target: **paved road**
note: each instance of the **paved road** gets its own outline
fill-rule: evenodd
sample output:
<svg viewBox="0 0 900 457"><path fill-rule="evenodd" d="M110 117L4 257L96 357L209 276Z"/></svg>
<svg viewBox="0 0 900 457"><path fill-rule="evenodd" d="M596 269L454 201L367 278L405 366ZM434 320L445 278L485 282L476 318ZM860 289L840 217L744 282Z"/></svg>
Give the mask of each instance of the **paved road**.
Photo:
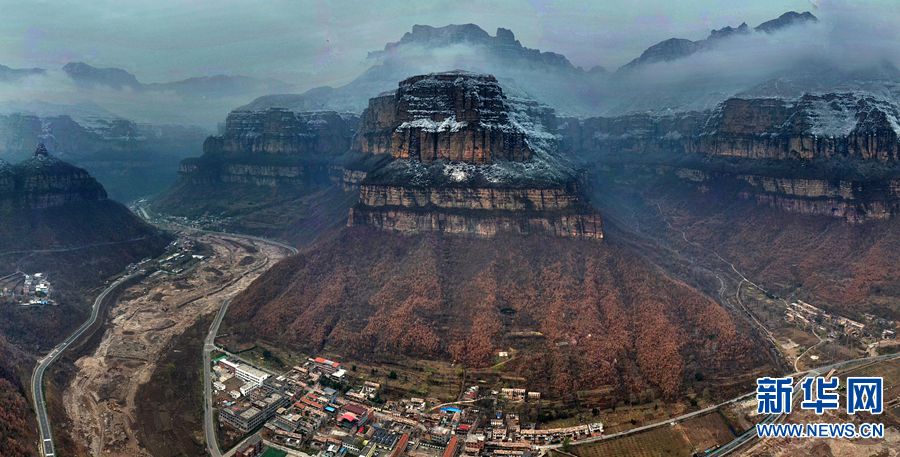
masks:
<svg viewBox="0 0 900 457"><path fill-rule="evenodd" d="M204 409L204 432L209 454L213 457L223 457L219 447L216 435L216 429L213 415L212 388L212 381L210 378L211 354L215 347L214 341L222 321L227 311L228 306L230 303L230 299L224 301L216 315L204 342L203 357Z"/></svg>
<svg viewBox="0 0 900 457"><path fill-rule="evenodd" d="M210 377L212 351L218 349L215 345L215 338L218 334L219 328L232 299L225 299L222 304L213 321L204 342L203 353L204 412L204 433L208 451L211 457L223 457L216 435L216 427L214 417L214 411L212 391L212 381ZM275 245L287 250L293 254L299 252L296 248L283 243L254 236L205 231L200 231L207 234L224 235L230 237L249 239ZM244 275L250 274L258 269L258 267L247 271ZM233 450L225 455L228 455L235 450Z"/></svg>
<svg viewBox="0 0 900 457"><path fill-rule="evenodd" d="M810 370L806 372L799 372L790 375L794 376L804 373L808 376L817 376L828 372L833 369L841 369L857 363L871 363L892 360L900 358L900 354L888 354L886 355L857 359L835 363ZM751 429L708 455L718 457L729 455L758 438L755 426ZM768 415L761 423L766 423L777 422L785 416L780 414L778 415ZM798 393L802 382L797 382L794 386L794 393L793 398L798 398Z"/></svg>
<svg viewBox="0 0 900 457"><path fill-rule="evenodd" d="M58 359L62 352L85 333L97 320L104 301L110 294L127 281L140 273L136 273L118 278L97 296L93 304L90 318L86 321L67 338L53 349L43 358L39 360L33 371L31 391L39 425L40 439L40 447L42 455L46 457L56 456L51 427L46 408L43 387L43 380L47 368Z"/></svg>

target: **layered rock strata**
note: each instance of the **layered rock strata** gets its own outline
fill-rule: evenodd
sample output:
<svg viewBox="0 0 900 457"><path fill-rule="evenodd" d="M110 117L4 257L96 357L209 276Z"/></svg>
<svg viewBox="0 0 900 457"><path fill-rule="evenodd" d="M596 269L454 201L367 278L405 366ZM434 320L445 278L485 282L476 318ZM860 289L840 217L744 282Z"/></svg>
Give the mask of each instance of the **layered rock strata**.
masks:
<svg viewBox="0 0 900 457"><path fill-rule="evenodd" d="M556 137L547 131L553 115L532 103L508 99L493 76L455 71L411 77L401 82L397 90L371 99L354 142L354 151L365 156L390 158L382 161L371 159L356 162L377 164L367 170L361 167L344 171L345 186L359 188L360 200L351 211L348 224L352 226L372 226L387 230L414 233L430 231L490 237L506 232L522 234L540 233L570 237L601 239L603 235L600 217L587 203L579 189L577 173L557 154Z"/></svg>
<svg viewBox="0 0 900 457"><path fill-rule="evenodd" d="M565 121L561 130L566 138L564 145L569 150L591 151L606 161L662 165L681 179L711 185L735 187L740 196L796 213L840 217L852 222L890 218L900 210L900 194L896 191L900 177L900 110L894 102L866 93L807 94L797 99L766 98L752 99L732 98L710 112L655 116L641 114L612 118L597 118Z"/></svg>
<svg viewBox="0 0 900 457"><path fill-rule="evenodd" d="M328 182L331 173L337 171L336 180L340 179L341 168L332 167L348 149L358 120L357 116L327 112L293 112L276 107L263 111L234 111L227 116L223 135L209 137L204 143L202 157L183 160L179 168L179 174L182 180L201 185L212 185L216 183L233 183L272 187L283 185L307 185Z"/></svg>

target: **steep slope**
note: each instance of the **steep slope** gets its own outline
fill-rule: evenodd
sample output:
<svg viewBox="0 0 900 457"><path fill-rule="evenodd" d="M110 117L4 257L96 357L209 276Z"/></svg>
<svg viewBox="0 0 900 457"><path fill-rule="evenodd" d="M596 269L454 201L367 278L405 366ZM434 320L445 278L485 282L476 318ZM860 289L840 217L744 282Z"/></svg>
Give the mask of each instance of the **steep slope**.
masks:
<svg viewBox="0 0 900 457"><path fill-rule="evenodd" d="M717 265L731 271L730 263L750 280L783 297L798 298L835 313L861 320L866 312L890 320L898 319L900 296L900 221L896 218L852 224L843 219L825 216L801 214L759 204L741 197L741 190L725 182L708 182L699 188L696 183L654 169L633 166L625 168L614 167L598 174L604 184L597 187L595 198L602 210L621 227L639 232L670 245L682 246L686 243L696 246Z"/></svg>
<svg viewBox="0 0 900 457"><path fill-rule="evenodd" d="M0 329L13 342L29 348L48 347L65 331L78 322L85 312L85 292L101 284L110 275L120 272L127 264L162 251L169 239L130 213L124 206L108 199L102 186L85 171L49 155L42 144L32 158L12 166L0 164L0 244L0 276L22 271L30 273L39 271L47 273L59 294L59 308L53 307L34 309L18 306L2 306Z"/></svg>
<svg viewBox="0 0 900 457"><path fill-rule="evenodd" d="M613 401L633 395L674 398L691 381L708 376L721 382L725 373L738 374L732 387L748 380L751 372L769 363L761 342L747 323L689 285L670 278L618 241L604 239L599 216L574 184L577 174L555 147L555 137L543 130L554 114L541 106L508 99L494 77L463 72L445 72L411 77L401 82L397 90L371 99L354 146L364 155L387 157L369 169L347 187L360 189L360 201L352 210L348 228L273 267L232 302L225 323L231 344L264 343L310 353L325 351L372 363L390 362L412 367L421 359L452 363L487 373L498 351L512 349L515 358L494 368L506 379L517 379L555 399L571 399L581 390L606 389ZM555 220L568 217L579 221L561 229Z"/></svg>
<svg viewBox="0 0 900 457"><path fill-rule="evenodd" d="M613 242L576 241L559 238L502 236L486 241L447 236L406 236L382 233L369 228L346 229L341 236L277 265L232 302L226 324L244 341L261 340L310 352L330 349L365 360L402 360L402 356L460 362L472 368L489 365L495 352L510 347L522 351L511 371L528 379L528 384L562 397L577 391L615 385L620 393L655 389L669 396L679 392L687 378L699 370L711 376L749 371L764 363L746 324L732 317L723 307L686 285L670 279ZM515 336L540 331L535 340Z"/></svg>

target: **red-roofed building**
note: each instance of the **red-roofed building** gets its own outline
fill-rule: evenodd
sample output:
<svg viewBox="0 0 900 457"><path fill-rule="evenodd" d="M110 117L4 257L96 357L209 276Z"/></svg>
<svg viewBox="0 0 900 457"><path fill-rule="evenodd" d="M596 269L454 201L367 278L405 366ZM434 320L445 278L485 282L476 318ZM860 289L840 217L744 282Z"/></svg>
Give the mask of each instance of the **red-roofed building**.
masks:
<svg viewBox="0 0 900 457"><path fill-rule="evenodd" d="M459 441L457 436L453 435L446 447L441 457L455 457L459 446Z"/></svg>
<svg viewBox="0 0 900 457"><path fill-rule="evenodd" d="M398 441L390 456L391 457L399 457L405 454L406 448L409 441L409 435L405 432Z"/></svg>

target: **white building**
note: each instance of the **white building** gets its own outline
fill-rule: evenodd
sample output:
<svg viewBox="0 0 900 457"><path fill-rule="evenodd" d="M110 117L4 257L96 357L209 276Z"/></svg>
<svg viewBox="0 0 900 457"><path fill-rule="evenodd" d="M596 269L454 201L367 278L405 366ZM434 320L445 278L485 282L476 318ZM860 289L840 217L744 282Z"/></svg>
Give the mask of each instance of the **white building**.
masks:
<svg viewBox="0 0 900 457"><path fill-rule="evenodd" d="M236 369L235 374L237 378L247 383L253 383L257 386L261 386L264 380L271 376L267 373L254 367L247 365L239 365Z"/></svg>

